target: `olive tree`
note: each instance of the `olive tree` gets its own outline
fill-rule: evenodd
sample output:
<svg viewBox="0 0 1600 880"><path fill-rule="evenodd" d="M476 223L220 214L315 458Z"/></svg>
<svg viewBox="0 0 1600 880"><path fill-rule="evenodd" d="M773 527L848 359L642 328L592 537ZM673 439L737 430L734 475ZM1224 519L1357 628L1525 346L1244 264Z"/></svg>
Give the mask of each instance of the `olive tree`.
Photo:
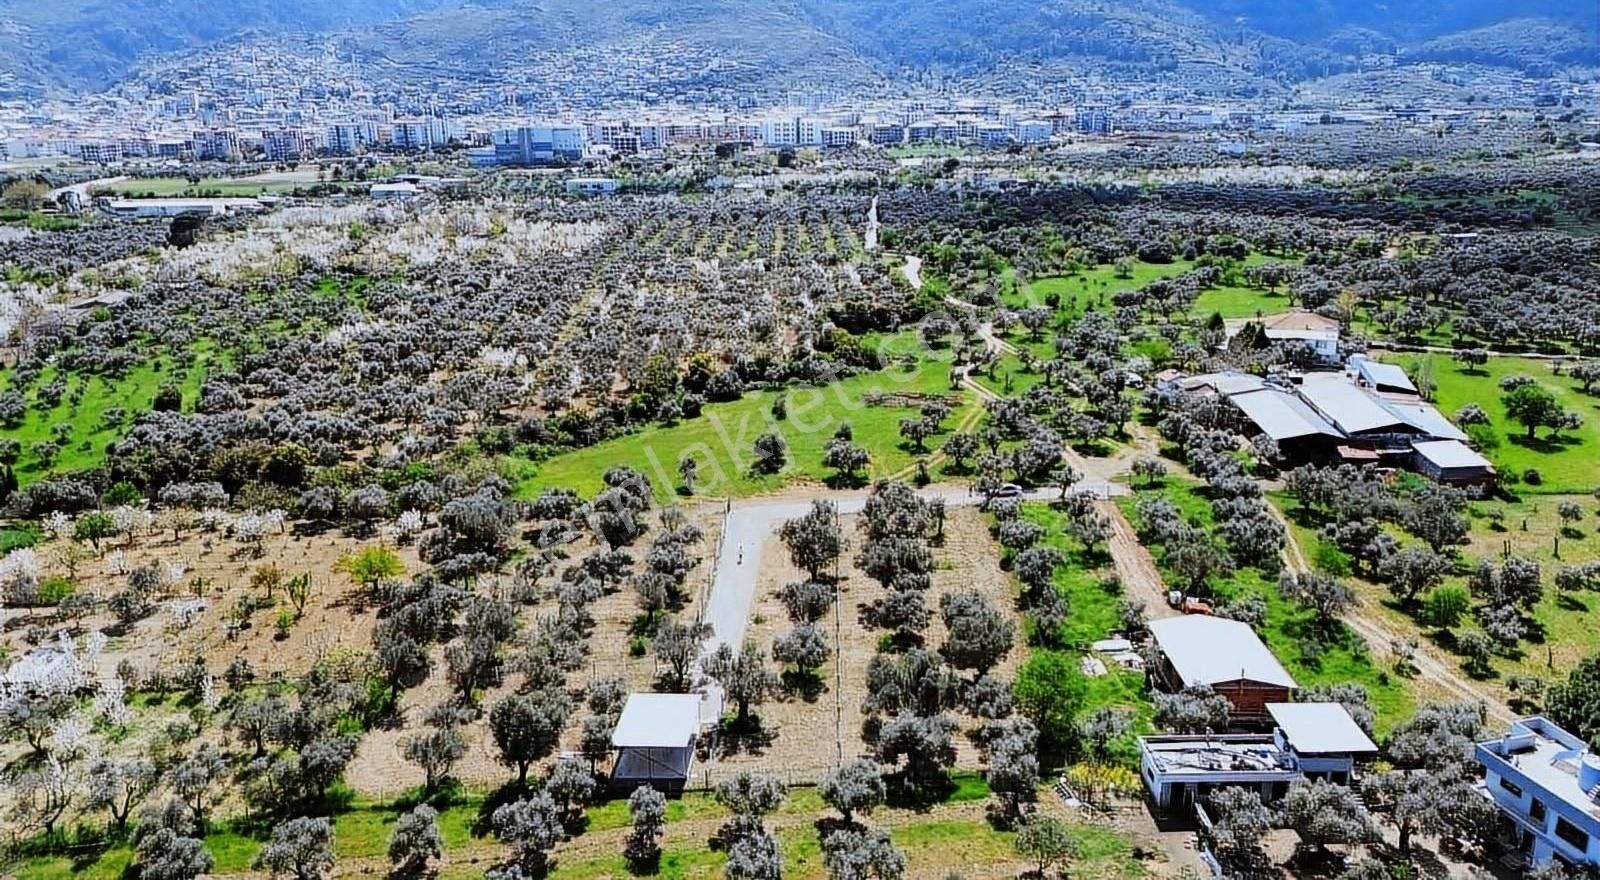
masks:
<svg viewBox="0 0 1600 880"><path fill-rule="evenodd" d="M822 800L842 815L846 824L853 824L856 813L869 814L873 808L883 803L886 797L886 789L877 764L869 760L859 759L828 771L817 787Z"/></svg>
<svg viewBox="0 0 1600 880"><path fill-rule="evenodd" d="M393 875L403 877L423 876L430 873L430 866L442 856L443 845L438 823L438 813L428 804L421 804L397 818L387 849Z"/></svg>
<svg viewBox="0 0 1600 880"><path fill-rule="evenodd" d="M319 880L332 869L334 862L333 839L333 826L328 818L301 817L286 821L275 827L270 840L256 857L256 866L276 877L288 876L298 880Z"/></svg>

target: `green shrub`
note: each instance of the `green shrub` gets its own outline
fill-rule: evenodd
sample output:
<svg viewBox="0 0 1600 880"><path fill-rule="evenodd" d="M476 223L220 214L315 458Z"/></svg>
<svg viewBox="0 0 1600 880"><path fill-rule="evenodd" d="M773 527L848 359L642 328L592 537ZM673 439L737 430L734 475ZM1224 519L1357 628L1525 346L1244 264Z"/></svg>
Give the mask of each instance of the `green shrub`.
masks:
<svg viewBox="0 0 1600 880"><path fill-rule="evenodd" d="M1434 626L1447 629L1456 626L1470 608L1470 598L1466 590L1461 586L1452 585L1439 587L1429 594L1424 605L1424 615L1426 620Z"/></svg>
<svg viewBox="0 0 1600 880"><path fill-rule="evenodd" d="M1347 576L1351 570L1351 560L1349 555L1330 542L1318 540L1312 554L1312 562L1315 569L1336 576Z"/></svg>
<svg viewBox="0 0 1600 880"><path fill-rule="evenodd" d="M1481 451L1487 451L1498 449L1501 443L1500 434L1489 425L1481 424L1474 424L1466 426L1466 432L1473 444Z"/></svg>
<svg viewBox="0 0 1600 880"><path fill-rule="evenodd" d="M104 500L105 505L109 507L115 507L138 504L143 498L142 493L131 483L124 481L115 484L107 491Z"/></svg>
<svg viewBox="0 0 1600 880"><path fill-rule="evenodd" d="M67 578L59 576L53 576L43 580L38 589L38 604L45 606L53 606L58 605L75 592L75 585Z"/></svg>

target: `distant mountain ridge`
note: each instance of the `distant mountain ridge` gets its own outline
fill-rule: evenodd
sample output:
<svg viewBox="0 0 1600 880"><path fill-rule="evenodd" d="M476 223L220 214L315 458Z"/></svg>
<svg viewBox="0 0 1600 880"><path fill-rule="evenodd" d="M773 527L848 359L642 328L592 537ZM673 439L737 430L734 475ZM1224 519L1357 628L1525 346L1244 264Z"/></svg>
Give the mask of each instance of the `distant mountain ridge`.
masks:
<svg viewBox="0 0 1600 880"><path fill-rule="evenodd" d="M356 49L422 64L484 58L487 53L616 45L644 51L676 41L719 52L735 65L806 79L808 57L817 78L840 77L847 86L923 68L979 76L1015 63L1045 65L1108 64L1133 71L1202 64L1247 81L1290 83L1355 69L1364 55L1393 54L1400 62L1481 63L1545 77L1566 66L1600 67L1594 0L1293 0L768 0L234 0L0 0L0 93L101 89L125 77L139 59L205 47L249 31L267 35L334 35Z"/></svg>

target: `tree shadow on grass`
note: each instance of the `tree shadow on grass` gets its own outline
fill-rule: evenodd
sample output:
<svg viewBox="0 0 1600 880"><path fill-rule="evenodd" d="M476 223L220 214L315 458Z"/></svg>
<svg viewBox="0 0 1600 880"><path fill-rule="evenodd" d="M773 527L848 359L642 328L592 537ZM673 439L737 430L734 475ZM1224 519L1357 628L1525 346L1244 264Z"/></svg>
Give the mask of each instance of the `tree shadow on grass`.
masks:
<svg viewBox="0 0 1600 880"><path fill-rule="evenodd" d="M941 773L935 776L920 779L910 776L905 770L885 777L886 787L886 805L896 808L925 812L944 802L955 792L957 787L947 774Z"/></svg>
<svg viewBox="0 0 1600 880"><path fill-rule="evenodd" d="M1590 610L1589 604L1578 595L1569 591L1558 591L1557 596L1557 604L1560 609L1568 611L1585 612Z"/></svg>
<svg viewBox="0 0 1600 880"><path fill-rule="evenodd" d="M864 473L857 472L853 473L837 472L823 479L824 484L831 489L840 490L858 489L867 485L868 479Z"/></svg>
<svg viewBox="0 0 1600 880"><path fill-rule="evenodd" d="M510 779L487 796L475 816L470 828L471 834L475 837L485 837L492 832L493 813L500 807L518 800L527 792L518 785L516 779Z"/></svg>
<svg viewBox="0 0 1600 880"><path fill-rule="evenodd" d="M1545 454L1554 454L1564 451L1567 447L1582 445L1581 438L1569 435L1561 435L1529 438L1524 434L1516 434L1507 437L1508 442L1534 452Z"/></svg>

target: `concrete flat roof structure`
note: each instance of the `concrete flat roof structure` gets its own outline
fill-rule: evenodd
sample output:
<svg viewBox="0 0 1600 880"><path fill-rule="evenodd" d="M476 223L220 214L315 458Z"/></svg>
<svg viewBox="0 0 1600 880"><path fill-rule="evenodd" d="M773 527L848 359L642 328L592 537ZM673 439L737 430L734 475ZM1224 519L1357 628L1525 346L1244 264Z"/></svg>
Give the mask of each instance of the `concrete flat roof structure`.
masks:
<svg viewBox="0 0 1600 880"><path fill-rule="evenodd" d="M1179 735L1140 737L1139 742L1155 770L1161 773L1200 777L1222 773L1264 774L1273 779L1293 780L1299 777L1288 752L1280 748L1271 735L1255 734L1230 735Z"/></svg>
<svg viewBox="0 0 1600 880"><path fill-rule="evenodd" d="M1369 755L1377 753L1378 748L1354 720L1344 706L1338 703L1268 703L1267 708L1277 726L1295 753L1302 755Z"/></svg>
<svg viewBox="0 0 1600 880"><path fill-rule="evenodd" d="M1150 630L1161 651L1185 685L1212 685L1234 681L1253 681L1296 689L1298 685L1247 623L1203 615L1190 615L1151 621Z"/></svg>

